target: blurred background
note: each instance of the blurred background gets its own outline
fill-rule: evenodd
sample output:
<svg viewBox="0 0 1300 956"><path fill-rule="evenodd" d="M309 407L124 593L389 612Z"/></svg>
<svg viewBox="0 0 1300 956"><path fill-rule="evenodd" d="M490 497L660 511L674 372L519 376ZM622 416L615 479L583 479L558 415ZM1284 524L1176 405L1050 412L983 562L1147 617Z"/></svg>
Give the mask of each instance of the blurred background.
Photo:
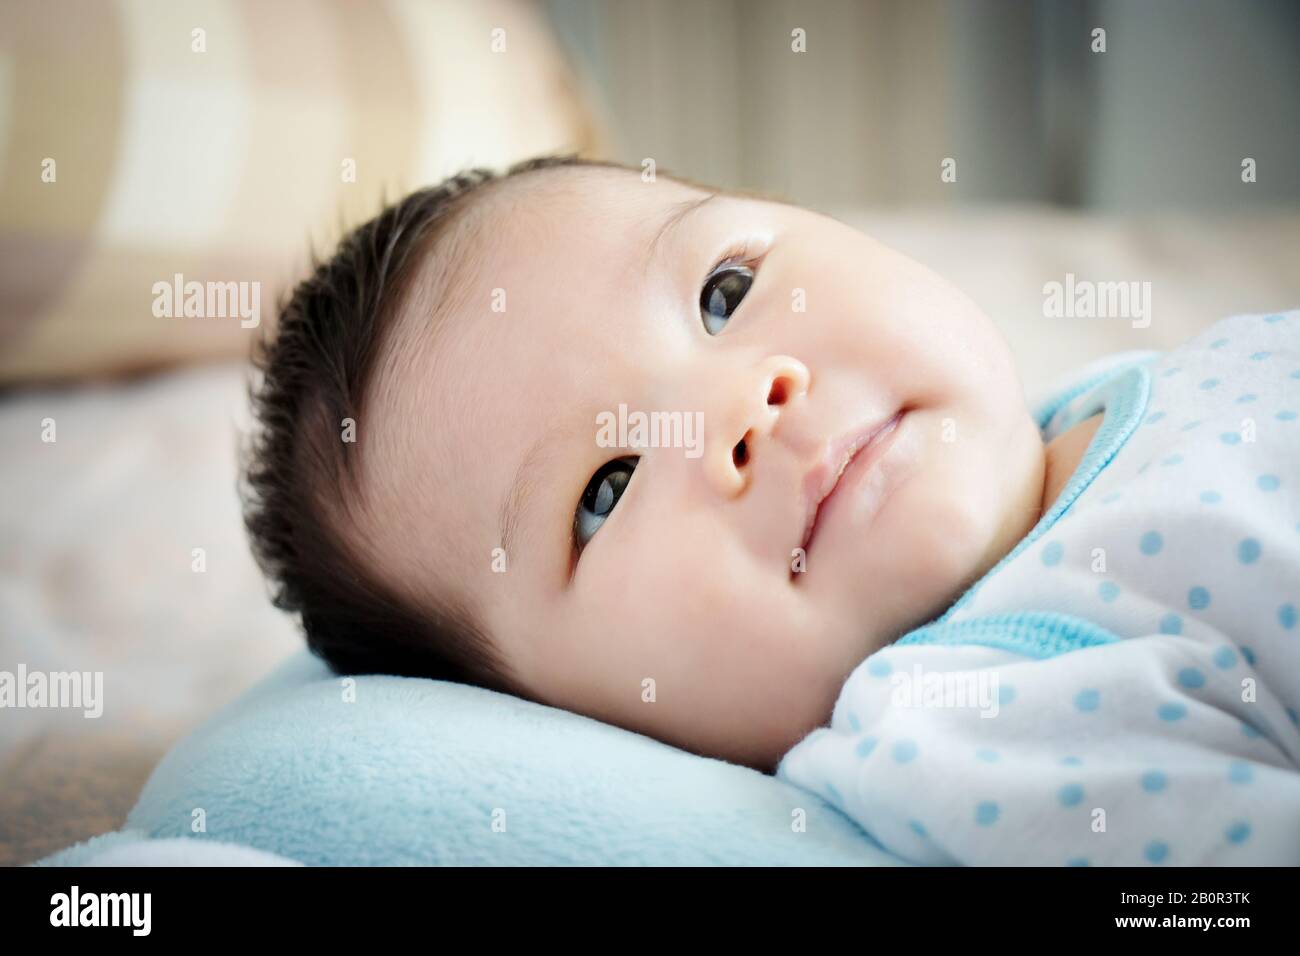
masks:
<svg viewBox="0 0 1300 956"><path fill-rule="evenodd" d="M235 490L237 440L248 426L244 357L310 259L392 199L472 164L498 167L540 153L577 152L657 167L721 187L762 191L836 217L921 260L971 295L1005 330L1031 400L1084 361L1123 349L1173 347L1227 313L1294 308L1300 296L1300 5L1286 0L1000 0L537 0L47 0L0 0L0 602L0 670L103 672L105 703L101 719L59 709L0 709L0 864L25 862L122 824L148 774L165 749L302 645L293 622L271 608L243 536ZM1151 282L1151 323L1045 317L1042 286L1070 275L1089 280ZM156 316L153 285L183 280L257 283L263 312L257 329L235 318Z"/></svg>
<svg viewBox="0 0 1300 956"><path fill-rule="evenodd" d="M695 178L780 193L801 204L834 209L849 203L887 204L1028 201L1111 211L1259 209L1300 203L1300 8L1289 0L921 0L695 0L548 0L546 6L562 42L592 82L618 158L633 162L647 156ZM1243 156L1254 157L1263 172L1252 189L1242 189L1238 173ZM956 183L941 183L937 167L942 156L959 159ZM792 53L792 31L805 30L805 53ZM1094 53L1092 30L1105 30L1105 53Z"/></svg>

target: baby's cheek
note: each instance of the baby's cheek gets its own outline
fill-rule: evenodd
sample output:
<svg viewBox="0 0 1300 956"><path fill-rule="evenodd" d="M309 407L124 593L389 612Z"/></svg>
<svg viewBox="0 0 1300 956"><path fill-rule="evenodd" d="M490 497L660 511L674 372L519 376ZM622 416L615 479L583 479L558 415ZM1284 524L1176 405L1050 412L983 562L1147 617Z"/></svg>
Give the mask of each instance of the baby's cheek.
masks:
<svg viewBox="0 0 1300 956"><path fill-rule="evenodd" d="M919 583L933 582L940 596L971 572L976 558L984 549L989 533L988 521L981 511L992 507L992 502L980 501L981 495L975 494L970 497L941 500L930 513L924 525L924 533L912 549L913 578Z"/></svg>
<svg viewBox="0 0 1300 956"><path fill-rule="evenodd" d="M762 604L770 601L771 588L757 589L753 586L754 571L742 555L706 549L702 542L683 542L680 546L664 550L653 559L637 562L636 572L625 580L629 602L639 606L641 619L686 641L715 634L722 628L744 631L752 629L755 618L761 618L765 610Z"/></svg>

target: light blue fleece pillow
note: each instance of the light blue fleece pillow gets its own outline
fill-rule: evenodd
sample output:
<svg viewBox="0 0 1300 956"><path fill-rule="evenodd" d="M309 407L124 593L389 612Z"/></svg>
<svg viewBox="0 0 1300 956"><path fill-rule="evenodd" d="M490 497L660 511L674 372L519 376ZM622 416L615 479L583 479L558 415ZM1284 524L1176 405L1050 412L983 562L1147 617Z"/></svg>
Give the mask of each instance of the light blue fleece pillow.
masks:
<svg viewBox="0 0 1300 956"><path fill-rule="evenodd" d="M313 865L450 864L803 864L868 865L897 863L848 819L815 795L745 767L689 754L650 738L570 713L477 688L442 681L384 676L355 677L355 702L344 701L344 681L303 648L257 685L172 748L156 767L122 829L158 840L185 837L235 844ZM47 864L80 861L76 846L46 859ZM807 813L804 833L792 826L801 807ZM195 819L202 819L206 832L191 831Z"/></svg>

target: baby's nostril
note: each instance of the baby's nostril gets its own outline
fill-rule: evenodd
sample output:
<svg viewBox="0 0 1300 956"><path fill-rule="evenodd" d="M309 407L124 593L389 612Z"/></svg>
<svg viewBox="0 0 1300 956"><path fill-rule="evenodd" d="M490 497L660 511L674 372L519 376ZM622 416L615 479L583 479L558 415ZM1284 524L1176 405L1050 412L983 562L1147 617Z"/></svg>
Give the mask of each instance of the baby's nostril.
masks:
<svg viewBox="0 0 1300 956"><path fill-rule="evenodd" d="M784 404L786 397L786 390L784 382L778 378L772 383L767 400L768 405L779 405Z"/></svg>
<svg viewBox="0 0 1300 956"><path fill-rule="evenodd" d="M733 461L737 467L743 466L747 461L748 457L746 441L742 438L738 443L733 450Z"/></svg>

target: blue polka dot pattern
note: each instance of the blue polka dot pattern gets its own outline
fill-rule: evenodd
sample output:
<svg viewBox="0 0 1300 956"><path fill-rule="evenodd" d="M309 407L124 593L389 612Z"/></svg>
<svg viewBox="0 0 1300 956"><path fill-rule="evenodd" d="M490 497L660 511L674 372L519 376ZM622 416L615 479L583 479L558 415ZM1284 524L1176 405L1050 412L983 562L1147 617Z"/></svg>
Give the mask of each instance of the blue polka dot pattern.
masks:
<svg viewBox="0 0 1300 956"><path fill-rule="evenodd" d="M887 677L892 673L893 669L888 660L877 656L873 656L868 663L867 668L868 673L873 677L882 678Z"/></svg>
<svg viewBox="0 0 1300 956"><path fill-rule="evenodd" d="M1154 555L1159 553L1163 547L1163 537L1156 531L1152 530L1146 532L1139 541L1139 548L1142 553L1148 555Z"/></svg>
<svg viewBox="0 0 1300 956"><path fill-rule="evenodd" d="M893 759L898 763L903 764L909 763L916 758L919 751L918 745L912 739L906 739L896 742L892 750Z"/></svg>
<svg viewBox="0 0 1300 956"><path fill-rule="evenodd" d="M1296 606L1290 603L1282 604L1278 609L1277 614L1278 621L1282 628L1286 630L1291 630L1295 628L1298 618Z"/></svg>
<svg viewBox="0 0 1300 956"><path fill-rule="evenodd" d="M1252 649L1242 645L1241 650L1242 655L1249 664L1253 667L1256 661L1256 657Z"/></svg>
<svg viewBox="0 0 1300 956"><path fill-rule="evenodd" d="M1081 766L1083 762L1078 756L1067 756L1061 759L1061 764L1067 766Z"/></svg>
<svg viewBox="0 0 1300 956"><path fill-rule="evenodd" d="M1245 784L1250 783L1253 779L1253 769L1249 763L1245 761L1237 760L1230 763L1228 769L1228 778L1232 783Z"/></svg>
<svg viewBox="0 0 1300 956"><path fill-rule="evenodd" d="M1209 606L1211 599L1209 591L1204 586L1195 586L1188 591L1188 605L1194 610L1200 610Z"/></svg>
<svg viewBox="0 0 1300 956"><path fill-rule="evenodd" d="M1080 784L1074 783L1063 785L1058 792L1058 798L1062 806L1067 808L1076 806L1083 800L1084 794L1083 788Z"/></svg>
<svg viewBox="0 0 1300 956"><path fill-rule="evenodd" d="M1275 416L1276 419L1282 421L1294 421L1297 417L1297 412L1289 409L1285 409L1277 412Z"/></svg>
<svg viewBox="0 0 1300 956"><path fill-rule="evenodd" d="M1046 566L1054 566L1060 563L1063 555L1063 547L1060 542L1054 541L1049 543L1043 548L1041 557L1042 563Z"/></svg>
<svg viewBox="0 0 1300 956"><path fill-rule="evenodd" d="M913 819L909 821L909 828L918 836L925 839L928 835L926 829L919 821Z"/></svg>
<svg viewBox="0 0 1300 956"><path fill-rule="evenodd" d="M1225 338L1221 338L1210 344L1209 348L1214 349L1218 349L1222 347L1228 343L1229 339Z"/></svg>
<svg viewBox="0 0 1300 956"><path fill-rule="evenodd" d="M1236 844L1240 844L1244 842L1249 838L1251 831L1250 825L1244 821L1237 821L1232 824L1226 829L1225 834L1226 839L1231 843Z"/></svg>
<svg viewBox="0 0 1300 956"><path fill-rule="evenodd" d="M1155 793L1165 791L1168 783L1166 775L1162 772L1157 770L1153 770L1145 772L1141 779L1141 785L1143 790L1150 793Z"/></svg>
<svg viewBox="0 0 1300 956"><path fill-rule="evenodd" d="M1215 665L1221 669L1229 669L1235 666L1237 662L1237 654L1232 648L1224 646L1216 650L1212 658Z"/></svg>
<svg viewBox="0 0 1300 956"><path fill-rule="evenodd" d="M1281 482L1278 476L1271 474L1266 474L1258 477L1256 482L1261 491L1276 491L1280 486Z"/></svg>
<svg viewBox="0 0 1300 956"><path fill-rule="evenodd" d="M1197 668L1187 667L1179 671L1178 676L1178 680L1179 684L1188 689L1198 689L1204 686L1206 682L1205 674Z"/></svg>
<svg viewBox="0 0 1300 956"><path fill-rule="evenodd" d="M1224 444L1231 445L1236 445L1240 443L1242 439L1239 433L1235 432L1225 432L1220 434L1220 439Z"/></svg>
<svg viewBox="0 0 1300 956"><path fill-rule="evenodd" d="M994 750L986 748L977 751L976 757L980 760L987 763L995 763L1000 759L999 754Z"/></svg>
<svg viewBox="0 0 1300 956"><path fill-rule="evenodd" d="M1146 846L1144 850L1144 856L1147 861L1153 864L1158 864L1166 860L1169 854L1169 848L1167 844L1161 841L1151 841Z"/></svg>
<svg viewBox="0 0 1300 956"><path fill-rule="evenodd" d="M1203 503L1210 504L1214 504L1218 503L1222 500L1222 496L1217 491L1211 490L1205 490L1200 495L1200 499Z"/></svg>
<svg viewBox="0 0 1300 956"><path fill-rule="evenodd" d="M975 815L976 823L981 826L990 826L998 821L1000 814L1000 809L997 803L993 801L983 801L977 805Z"/></svg>
<svg viewBox="0 0 1300 956"><path fill-rule="evenodd" d="M998 704L1004 706L1010 704L1015 700L1016 696L1015 688L1011 686L1000 686L998 690Z"/></svg>
<svg viewBox="0 0 1300 956"><path fill-rule="evenodd" d="M1243 564L1253 564L1260 556L1261 550L1261 546L1258 540L1253 538L1246 538L1239 543L1238 550L1238 559Z"/></svg>
<svg viewBox="0 0 1300 956"><path fill-rule="evenodd" d="M1076 709L1082 712L1094 712L1098 710L1100 703L1100 694L1099 690L1093 689L1086 689L1079 692L1075 698L1075 705Z"/></svg>
<svg viewBox="0 0 1300 956"><path fill-rule="evenodd" d="M1107 603L1113 602L1118 596L1120 592L1120 588L1112 582L1108 581L1104 581L1099 586L1098 591L1100 599Z"/></svg>
<svg viewBox="0 0 1300 956"><path fill-rule="evenodd" d="M1252 360L1259 361L1266 359L1271 355L1271 351L1259 351L1254 353L1250 357Z"/></svg>
<svg viewBox="0 0 1300 956"><path fill-rule="evenodd" d="M1165 413L1162 411L1158 411L1149 415L1146 420L1146 424L1153 424L1158 422L1165 417Z"/></svg>
<svg viewBox="0 0 1300 956"><path fill-rule="evenodd" d="M1183 704L1175 702L1161 704L1157 709L1157 714L1161 720L1168 722L1178 721L1185 717L1187 713L1187 709Z"/></svg>
<svg viewBox="0 0 1300 956"><path fill-rule="evenodd" d="M875 737L864 737L857 745L855 749L856 754L861 758L866 758L873 752L878 742Z"/></svg>
<svg viewBox="0 0 1300 956"><path fill-rule="evenodd" d="M1066 867L1089 867L1089 862L1086 858L1080 857L1074 857L1066 861Z"/></svg>
<svg viewBox="0 0 1300 956"><path fill-rule="evenodd" d="M1177 635L1182 633L1182 620L1177 614L1169 613L1163 616L1159 624L1159 631L1164 634Z"/></svg>
<svg viewBox="0 0 1300 956"><path fill-rule="evenodd" d="M1203 390L1211 390L1219 385L1220 379L1211 377L1213 378L1208 378L1202 381L1199 386Z"/></svg>

